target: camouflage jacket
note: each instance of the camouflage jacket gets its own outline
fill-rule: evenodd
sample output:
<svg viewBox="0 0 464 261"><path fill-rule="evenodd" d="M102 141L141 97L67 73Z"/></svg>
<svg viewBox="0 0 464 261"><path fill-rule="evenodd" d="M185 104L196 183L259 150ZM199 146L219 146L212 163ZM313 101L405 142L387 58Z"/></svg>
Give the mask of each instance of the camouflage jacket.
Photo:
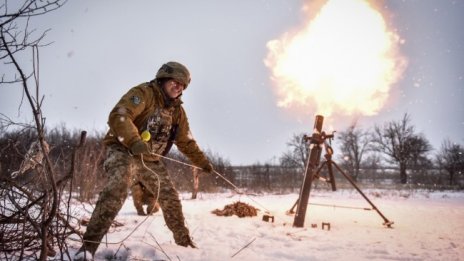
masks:
<svg viewBox="0 0 464 261"><path fill-rule="evenodd" d="M151 134L151 140L147 142L152 152L159 154L163 154L169 146L168 142L171 139L180 151L191 160L193 164L199 167L205 167L210 163L198 146L191 134L187 117L182 105L180 98L173 101L168 101L160 86L154 81L148 83L144 83L132 88L123 96L110 113L108 123L110 128L104 139L106 145L118 143L129 149L135 142L142 139L140 135L144 130L149 130ZM144 160L149 161L154 161L159 160L159 156L151 155L144 155Z"/></svg>

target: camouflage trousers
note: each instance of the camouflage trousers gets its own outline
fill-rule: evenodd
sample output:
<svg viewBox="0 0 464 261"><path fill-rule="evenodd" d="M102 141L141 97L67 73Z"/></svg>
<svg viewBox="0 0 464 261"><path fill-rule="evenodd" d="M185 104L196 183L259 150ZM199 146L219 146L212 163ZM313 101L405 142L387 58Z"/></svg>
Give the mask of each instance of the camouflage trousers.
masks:
<svg viewBox="0 0 464 261"><path fill-rule="evenodd" d="M133 200L134 205L137 211L137 215L150 215L156 213L159 209L159 204L157 200L158 195L153 193L155 192L146 187L145 186L143 181L135 181L131 187L131 192ZM143 206L146 205L147 207L145 213Z"/></svg>
<svg viewBox="0 0 464 261"><path fill-rule="evenodd" d="M94 254L104 236L108 231L114 219L120 210L127 197L129 188L135 181L139 181L155 195L159 195L158 201L163 213L166 224L173 234L176 244L184 246L193 245L186 226L178 193L175 189L165 166L161 161L153 162L145 162L145 165L156 173L156 175L144 167L140 158L131 156L123 146L114 144L108 146L106 158L104 165L106 171L108 175L108 181L106 186L100 193L99 197L83 238L84 243L81 249L88 251Z"/></svg>

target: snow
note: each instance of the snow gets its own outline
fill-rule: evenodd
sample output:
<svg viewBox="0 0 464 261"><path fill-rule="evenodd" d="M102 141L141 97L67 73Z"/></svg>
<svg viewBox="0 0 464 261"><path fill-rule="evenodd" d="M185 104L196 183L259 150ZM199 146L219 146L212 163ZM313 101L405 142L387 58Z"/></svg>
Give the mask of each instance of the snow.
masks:
<svg viewBox="0 0 464 261"><path fill-rule="evenodd" d="M298 194L244 196L234 195L230 193L210 194L200 194L199 199L191 200L189 194L182 194L183 211L192 237L199 248L195 249L178 246L173 242L172 233L166 228L161 212L149 217L137 216L130 197L126 201L116 220L125 225L121 227L111 228L107 236L108 245L101 244L95 256L95 260L108 260L108 256L116 254L118 260L239 260L243 261L252 260L373 260L457 260L464 259L464 192L446 192L371 190L364 191L370 199L389 220L394 221L393 229L382 226L383 220L375 211L340 207L370 207L356 190L341 190L336 192L315 190L311 192L310 203L331 205L331 207L308 205L304 229L292 227L294 216L286 214L297 198ZM260 211L257 217L248 218L228 217L218 217L210 212L217 208L222 209L225 205L240 201L262 209L261 205L270 210L275 219L274 223L261 221L264 211ZM321 222L330 222L331 230L322 229ZM68 240L76 252L81 243ZM79 211L83 216L89 217L89 212ZM318 228L312 228L311 224L316 224Z"/></svg>
<svg viewBox="0 0 464 261"><path fill-rule="evenodd" d="M83 261L87 259L91 259L92 257L91 253L87 251L80 251L82 252L78 252L74 257L75 260L81 260Z"/></svg>

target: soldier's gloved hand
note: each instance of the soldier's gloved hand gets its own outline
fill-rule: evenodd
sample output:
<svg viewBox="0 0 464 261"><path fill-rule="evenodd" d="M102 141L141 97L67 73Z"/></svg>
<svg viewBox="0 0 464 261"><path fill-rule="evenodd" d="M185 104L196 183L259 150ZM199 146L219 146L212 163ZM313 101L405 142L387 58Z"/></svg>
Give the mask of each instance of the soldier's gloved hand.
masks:
<svg viewBox="0 0 464 261"><path fill-rule="evenodd" d="M150 152L147 143L141 140L139 140L137 141L131 145L130 150L133 155L149 154Z"/></svg>
<svg viewBox="0 0 464 261"><path fill-rule="evenodd" d="M213 165L212 164L208 162L208 164L202 167L202 171L205 173L212 174L214 171Z"/></svg>

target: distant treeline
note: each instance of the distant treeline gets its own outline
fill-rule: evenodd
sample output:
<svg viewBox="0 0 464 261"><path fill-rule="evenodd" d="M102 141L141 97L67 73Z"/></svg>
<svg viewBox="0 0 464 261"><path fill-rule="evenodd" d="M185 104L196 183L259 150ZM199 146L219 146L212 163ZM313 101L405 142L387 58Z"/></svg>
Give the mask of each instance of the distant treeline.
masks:
<svg viewBox="0 0 464 261"><path fill-rule="evenodd" d="M232 166L226 158L210 151L205 152L219 173L243 190L255 192L295 192L299 191L304 175L304 163L298 163L298 159L289 160L290 153L281 156L279 164L258 163L247 166ZM395 166L379 160L372 164L372 159L363 161L355 176L351 167L340 155L341 165L342 169L363 186L387 187L394 188L409 187L435 189L463 189L462 165L457 174L450 185L449 174L444 165L433 164L409 166L406 173L408 182L402 185L401 178L398 174L400 170ZM75 166L75 170L72 185L73 191L78 198L83 201L88 201L94 198L104 185L107 179L103 166L105 155L105 147L102 143L103 133L88 135L84 146L78 150ZM11 177L12 173L19 170L31 144L37 139L35 129L25 128L2 132L0 136L0 176L5 177ZM80 131L72 131L63 126L46 131L46 139L50 147L49 155L54 167L56 175L63 176L69 173L71 166L72 150L79 141L80 137ZM193 181L192 168L174 161L164 159L169 171L176 186L180 191L191 191L193 187ZM226 189L234 189L223 179L215 175L201 175L199 191L216 192ZM345 188L350 186L343 176L334 170L337 187ZM187 159L174 148L167 156L178 161L189 163ZM16 178L25 183L35 174L35 169L30 169ZM322 181L317 181L315 187L330 189L330 185ZM319 174L322 178L328 176L327 168L322 168ZM307 150L306 144L301 142L303 150ZM289 149L294 149L289 142Z"/></svg>

